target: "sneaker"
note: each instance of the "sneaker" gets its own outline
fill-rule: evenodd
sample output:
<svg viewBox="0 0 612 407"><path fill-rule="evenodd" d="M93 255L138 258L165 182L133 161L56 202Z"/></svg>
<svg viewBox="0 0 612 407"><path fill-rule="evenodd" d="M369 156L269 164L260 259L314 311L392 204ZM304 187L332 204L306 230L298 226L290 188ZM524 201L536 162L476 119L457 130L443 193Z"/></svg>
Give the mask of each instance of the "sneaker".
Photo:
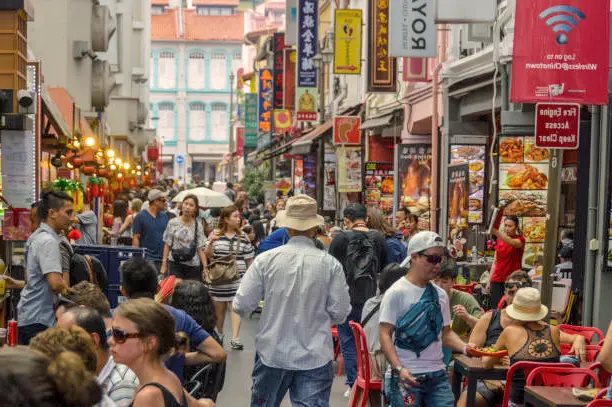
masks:
<svg viewBox="0 0 612 407"><path fill-rule="evenodd" d="M239 339L231 339L230 341L230 345L231 349L238 350L243 350L244 346L243 345Z"/></svg>
<svg viewBox="0 0 612 407"><path fill-rule="evenodd" d="M350 398L351 393L352 389L351 387L348 387L344 394L344 398Z"/></svg>

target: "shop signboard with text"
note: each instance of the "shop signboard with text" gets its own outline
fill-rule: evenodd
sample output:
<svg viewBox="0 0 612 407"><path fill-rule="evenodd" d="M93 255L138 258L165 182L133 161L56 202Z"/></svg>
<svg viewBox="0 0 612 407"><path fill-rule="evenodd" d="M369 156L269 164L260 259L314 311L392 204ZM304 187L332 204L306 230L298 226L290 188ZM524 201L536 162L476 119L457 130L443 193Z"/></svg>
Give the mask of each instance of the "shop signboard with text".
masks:
<svg viewBox="0 0 612 407"><path fill-rule="evenodd" d="M285 35L284 33L274 33L273 38L273 77L274 97L273 97L275 109L282 109L284 104L283 83L284 85L284 63Z"/></svg>
<svg viewBox="0 0 612 407"><path fill-rule="evenodd" d="M520 0L516 2L515 33L528 33L529 40L514 41L512 70L511 101L517 103L557 102L570 102L584 104L607 104L608 91L609 34L610 0Z"/></svg>
<svg viewBox="0 0 612 407"><path fill-rule="evenodd" d="M334 46L334 74L352 74L361 75L362 17L362 10L354 9L335 9Z"/></svg>
<svg viewBox="0 0 612 407"><path fill-rule="evenodd" d="M315 121L317 118L317 72L314 57L318 52L318 2L315 0L298 0L298 44L297 51L296 72L297 90L296 88L297 121Z"/></svg>
<svg viewBox="0 0 612 407"><path fill-rule="evenodd" d="M435 17L435 9L433 0L389 0L389 32L394 34L389 36L389 54L396 57L435 57L437 54L437 43Z"/></svg>
<svg viewBox="0 0 612 407"><path fill-rule="evenodd" d="M271 139L273 120L272 114L273 110L273 79L272 70L268 69L261 69L259 73L258 106L258 148L268 143Z"/></svg>
<svg viewBox="0 0 612 407"><path fill-rule="evenodd" d="M361 147L339 147L336 151L338 166L338 192L361 192L363 179L362 176L362 162Z"/></svg>
<svg viewBox="0 0 612 407"><path fill-rule="evenodd" d="M369 20L367 26L369 31L368 36L369 47L368 52L368 85L367 90L370 92L396 92L397 70L397 62L396 58L390 56L389 49L389 4L388 0L368 0L368 12Z"/></svg>
<svg viewBox="0 0 612 407"><path fill-rule="evenodd" d="M255 93L245 93L245 106L244 110L245 124L245 147L250 148L258 147L257 146L258 118L258 95Z"/></svg>
<svg viewBox="0 0 612 407"><path fill-rule="evenodd" d="M580 105L576 104L546 103L538 103L536 106L535 129L535 146L539 148L570 149L577 149L579 144Z"/></svg>

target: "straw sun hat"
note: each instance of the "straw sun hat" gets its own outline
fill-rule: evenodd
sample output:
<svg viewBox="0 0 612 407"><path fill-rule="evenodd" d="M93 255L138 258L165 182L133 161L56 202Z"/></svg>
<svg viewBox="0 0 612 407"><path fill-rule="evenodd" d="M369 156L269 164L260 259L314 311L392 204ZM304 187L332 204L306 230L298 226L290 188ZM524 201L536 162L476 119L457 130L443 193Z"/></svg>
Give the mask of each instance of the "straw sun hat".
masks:
<svg viewBox="0 0 612 407"><path fill-rule="evenodd" d="M307 195L299 194L288 199L286 203L286 209L278 212L276 216L277 224L278 226L300 231L305 231L324 224L324 218L317 214L317 202Z"/></svg>
<svg viewBox="0 0 612 407"><path fill-rule="evenodd" d="M548 313L548 308L544 305L541 304L541 298L540 293L537 289L530 287L526 287L518 290L515 295L513 302L506 309L508 316L515 320L527 322L539 321L545 318Z"/></svg>

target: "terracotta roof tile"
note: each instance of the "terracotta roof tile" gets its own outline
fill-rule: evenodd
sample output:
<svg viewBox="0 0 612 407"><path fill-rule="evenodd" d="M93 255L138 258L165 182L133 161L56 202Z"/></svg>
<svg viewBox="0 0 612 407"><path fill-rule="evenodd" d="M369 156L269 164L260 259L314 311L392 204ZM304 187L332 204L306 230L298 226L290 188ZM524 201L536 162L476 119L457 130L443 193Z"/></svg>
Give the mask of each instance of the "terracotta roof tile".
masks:
<svg viewBox="0 0 612 407"><path fill-rule="evenodd" d="M165 13L160 15L151 15L151 38L154 40L173 39L177 39L178 32L177 27L177 9L167 9Z"/></svg>
<svg viewBox="0 0 612 407"><path fill-rule="evenodd" d="M184 40L214 41L242 41L244 37L244 19L243 12L237 11L233 16L201 16L196 14L195 10L184 10L185 32Z"/></svg>
<svg viewBox="0 0 612 407"><path fill-rule="evenodd" d="M74 99L64 87L49 87L47 89L51 98L56 105L65 122L72 128L73 118L73 109ZM84 137L95 136L92 131L90 126L85 117L81 116L81 121L80 126Z"/></svg>
<svg viewBox="0 0 612 407"><path fill-rule="evenodd" d="M169 4L169 0L152 0L151 3L153 5L163 5L168 6Z"/></svg>
<svg viewBox="0 0 612 407"><path fill-rule="evenodd" d="M233 6L238 7L240 4L240 0L192 0L193 7L194 6L202 5L219 6Z"/></svg>

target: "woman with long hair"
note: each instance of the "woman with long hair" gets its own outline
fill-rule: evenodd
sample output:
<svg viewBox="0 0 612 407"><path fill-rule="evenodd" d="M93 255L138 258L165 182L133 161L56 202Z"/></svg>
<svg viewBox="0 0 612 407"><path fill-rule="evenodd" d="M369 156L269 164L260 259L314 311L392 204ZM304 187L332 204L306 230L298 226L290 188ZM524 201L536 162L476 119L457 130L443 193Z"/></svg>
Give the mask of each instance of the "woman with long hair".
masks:
<svg viewBox="0 0 612 407"><path fill-rule="evenodd" d="M392 227L384 218L378 209L373 207L368 207L367 212L368 218L367 223L367 227L381 232L385 237L387 244L387 260L388 264L393 263L401 264L406 257L407 253L407 249L402 240L402 234Z"/></svg>
<svg viewBox="0 0 612 407"><path fill-rule="evenodd" d="M111 232L111 238L112 240L116 239L117 244L127 244L123 238L129 239L129 244L131 244L131 236L125 230L121 232L121 227L125 222L128 215L128 203L124 200L115 200L113 204L113 224Z"/></svg>
<svg viewBox="0 0 612 407"><path fill-rule="evenodd" d="M134 219L139 212L141 211L143 203L141 199L136 198L131 200L129 205L130 207L130 213L125 218L123 223L120 228L118 232L119 236L127 236L123 239L126 243L124 244L131 246L132 244L133 233L132 228ZM120 242L122 239L120 237Z"/></svg>
<svg viewBox="0 0 612 407"><path fill-rule="evenodd" d="M520 234L518 217L514 216L506 216L503 223L503 230L496 229L492 229L492 234L497 237L494 260L490 270L490 288L491 302L493 309L497 306L504 294L504 284L509 275L515 271L522 268L522 261L525 244L525 238Z"/></svg>
<svg viewBox="0 0 612 407"><path fill-rule="evenodd" d="M128 366L137 376L141 385L140 389L135 394L132 405L136 407L142 406L151 407L187 407L189 401L195 401L189 397L175 374L165 368L163 359L176 350L175 323L172 314L161 305L150 299L141 298L131 300L123 303L115 310L109 342L112 354L115 362ZM209 400L198 400L196 404L211 406L215 405Z"/></svg>
<svg viewBox="0 0 612 407"><path fill-rule="evenodd" d="M201 281L203 276L203 269L206 265L206 256L204 252L204 248L206 241L203 224L198 221L199 207L199 202L197 197L192 194L187 194L182 201L180 216L174 218L169 221L163 236L164 244L162 264L160 272L163 276L168 273L175 276L180 279L188 279Z"/></svg>
<svg viewBox="0 0 612 407"><path fill-rule="evenodd" d="M209 237L206 248L206 256L211 262L232 256L235 262L236 269L240 277L234 281L218 285L212 280L210 290L215 310L217 321L217 330L223 340L223 328L225 319L226 309L229 309L232 337L230 343L231 349L242 350L243 346L239 336L241 319L239 315L234 312L231 305L235 295L240 285L241 278L246 271L254 256L254 249L248 238L240 229L241 221L240 211L234 205L222 208L218 228Z"/></svg>
<svg viewBox="0 0 612 407"><path fill-rule="evenodd" d="M90 407L95 405L102 399L102 390L97 383L94 375L86 369L84 363L78 355L72 352L62 352L49 357L37 351L25 347L4 348L0 353L0 389L0 405L4 406L37 407L66 407L75 406Z"/></svg>

